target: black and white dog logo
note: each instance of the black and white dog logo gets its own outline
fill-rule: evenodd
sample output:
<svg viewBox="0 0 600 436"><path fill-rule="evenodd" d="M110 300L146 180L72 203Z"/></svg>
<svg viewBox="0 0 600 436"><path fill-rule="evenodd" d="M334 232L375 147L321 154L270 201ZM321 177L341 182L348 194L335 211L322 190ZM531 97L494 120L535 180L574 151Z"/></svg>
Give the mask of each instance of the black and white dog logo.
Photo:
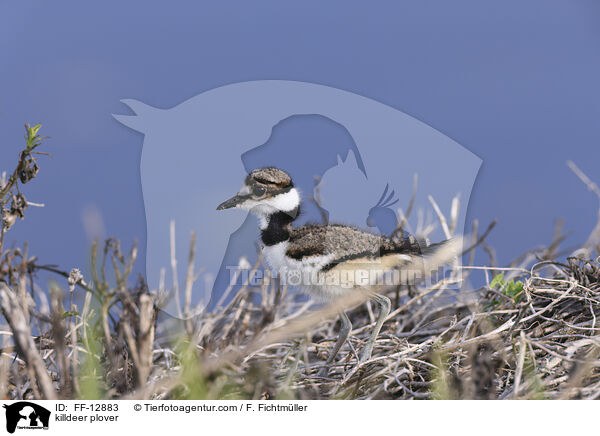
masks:
<svg viewBox="0 0 600 436"><path fill-rule="evenodd" d="M6 428L9 433L14 433L17 428L22 429L48 429L50 416L51 412L45 408L34 403L25 401L22 401L11 404L2 406L6 409Z"/></svg>

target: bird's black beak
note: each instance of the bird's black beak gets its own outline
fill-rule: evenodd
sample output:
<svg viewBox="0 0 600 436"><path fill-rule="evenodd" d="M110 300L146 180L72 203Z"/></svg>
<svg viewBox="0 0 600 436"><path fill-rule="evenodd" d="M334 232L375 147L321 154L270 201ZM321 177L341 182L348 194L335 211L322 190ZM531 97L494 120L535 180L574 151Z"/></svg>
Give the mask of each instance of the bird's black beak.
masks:
<svg viewBox="0 0 600 436"><path fill-rule="evenodd" d="M222 210L232 208L245 201L248 197L249 196L239 195L239 194L229 199L217 206L217 210Z"/></svg>

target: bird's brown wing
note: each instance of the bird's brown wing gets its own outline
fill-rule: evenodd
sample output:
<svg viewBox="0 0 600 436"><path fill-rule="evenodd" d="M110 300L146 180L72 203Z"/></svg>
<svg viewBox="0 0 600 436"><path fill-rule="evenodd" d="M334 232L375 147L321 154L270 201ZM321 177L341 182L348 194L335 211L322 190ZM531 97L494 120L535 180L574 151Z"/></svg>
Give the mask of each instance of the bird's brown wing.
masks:
<svg viewBox="0 0 600 436"><path fill-rule="evenodd" d="M286 254L297 260L307 257L335 254L336 259L344 259L354 256L365 256L376 257L383 251L388 251L396 246L387 238L369 233L353 227L341 225L308 225L292 230Z"/></svg>

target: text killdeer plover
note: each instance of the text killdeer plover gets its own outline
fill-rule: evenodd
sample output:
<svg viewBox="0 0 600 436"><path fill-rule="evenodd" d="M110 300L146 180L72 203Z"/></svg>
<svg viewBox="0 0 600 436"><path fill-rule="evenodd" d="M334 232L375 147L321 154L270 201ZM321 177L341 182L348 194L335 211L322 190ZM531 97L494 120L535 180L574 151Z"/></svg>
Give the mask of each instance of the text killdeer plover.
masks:
<svg viewBox="0 0 600 436"><path fill-rule="evenodd" d="M264 256L271 268L285 278L295 277L294 285L310 294L326 300L346 295L352 290L363 289L370 292L370 296L381 308L371 336L361 354L360 361L364 362L370 358L376 338L390 310L390 301L387 297L373 292L374 284L386 272L410 269L421 276L456 258L457 242L452 240L424 247L413 238L391 239L384 235L375 235L350 226L336 224L293 227L292 223L299 215L301 204L300 195L287 172L272 167L253 170L246 178L243 187L236 195L218 206L217 210L239 208L250 211L258 217ZM352 326L346 313L341 313L342 327L337 341L327 361L327 366L331 363L347 338ZM411 280L407 275L404 280Z"/></svg>

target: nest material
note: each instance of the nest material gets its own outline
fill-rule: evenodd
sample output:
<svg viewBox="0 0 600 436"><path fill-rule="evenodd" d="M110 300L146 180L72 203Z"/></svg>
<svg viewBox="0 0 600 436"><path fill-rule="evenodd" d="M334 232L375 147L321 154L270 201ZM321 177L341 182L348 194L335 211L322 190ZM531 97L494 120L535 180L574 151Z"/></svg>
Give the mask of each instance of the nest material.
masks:
<svg viewBox="0 0 600 436"><path fill-rule="evenodd" d="M285 328L291 318L300 317L309 310L310 303L294 302L290 296L277 306L277 291L262 290L267 302L257 303L252 293L260 290L248 288L218 313L204 315L195 321L205 329L198 337L199 343L208 355L218 356L232 349L241 350L237 357L220 361L215 373L226 374L230 386L229 397L248 396L251 389L253 398L298 398L415 399L438 398L467 399L550 398L597 398L600 394L598 320L600 308L599 264L594 261L570 258L568 264L541 262L528 271L511 268L511 283L505 280L474 293L468 300L459 293L453 298L444 297L448 291L441 282L412 298L400 298L400 306L390 314L368 362L358 366L358 354L368 337L374 322L373 313L362 305L348 313L355 328L326 378L317 376L336 338L339 323L334 319L320 322L298 338L267 344L255 350L256 338Z"/></svg>
<svg viewBox="0 0 600 436"><path fill-rule="evenodd" d="M336 320L321 322L302 339L270 345L245 358L233 371L241 378L255 367L267 367L274 380L275 390L299 398L383 398L387 399L446 398L502 399L507 398L595 398L600 395L600 376L598 369L600 297L599 268L598 263L570 258L568 265L552 262L539 263L530 272L513 270L513 283L523 283L520 290L512 295L507 292L507 284L481 289L478 296L465 301L459 294L455 300L441 304L444 288L412 298L390 315L374 348L372 359L358 366L358 355L368 336L373 323L373 314L362 306L349 313L354 330L326 379L316 376L335 340ZM223 336L214 331L215 336L202 342L208 348L222 349L224 344L242 347L253 340L265 324L263 317L275 318L275 327L298 310L293 304L286 307L255 307L249 298L241 298L222 314Z"/></svg>
<svg viewBox="0 0 600 436"><path fill-rule="evenodd" d="M59 272L50 267L35 265L35 259L24 256L9 269L15 291L3 284L1 305L8 324L0 370L0 383L7 398L127 398L418 399L596 398L600 396L599 352L600 265L596 259L568 258L567 262L541 261L530 269L478 267L495 276L488 286L469 292L449 288L448 278L415 291L397 289L394 306L376 342L371 359L359 366L358 357L372 330L376 314L364 299L340 303L353 307L347 311L354 328L326 377L318 376L337 337L339 305L319 306L301 299L268 275L260 285L246 285L226 304L181 321L159 314L161 295L150 292L141 278L131 291L124 285L137 251L125 257L113 240L108 240L104 255L112 258L114 267L122 267L116 289L101 281L94 287L102 292L89 288L78 272L64 273L72 296L85 289L86 300L79 307L72 300L65 312L59 290L51 293L51 307L38 309L18 275L43 269ZM112 309L105 311L96 303L103 300Z"/></svg>

